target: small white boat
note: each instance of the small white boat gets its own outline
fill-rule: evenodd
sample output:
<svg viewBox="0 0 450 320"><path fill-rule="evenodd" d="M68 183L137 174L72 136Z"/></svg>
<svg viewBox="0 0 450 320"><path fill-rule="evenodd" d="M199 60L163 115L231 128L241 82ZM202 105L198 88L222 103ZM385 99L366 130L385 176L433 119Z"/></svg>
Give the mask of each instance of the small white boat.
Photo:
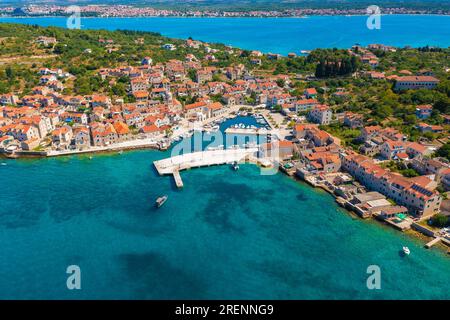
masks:
<svg viewBox="0 0 450 320"><path fill-rule="evenodd" d="M2 166L6 166L8 164L6 163L1 163Z"/></svg>
<svg viewBox="0 0 450 320"><path fill-rule="evenodd" d="M123 154L123 151L121 149L118 153L119 155Z"/></svg>
<svg viewBox="0 0 450 320"><path fill-rule="evenodd" d="M89 156L89 160L92 160L94 158L91 156Z"/></svg>
<svg viewBox="0 0 450 320"><path fill-rule="evenodd" d="M405 255L409 255L410 253L410 249L409 248L404 246L402 249Z"/></svg>
<svg viewBox="0 0 450 320"><path fill-rule="evenodd" d="M156 203L155 203L158 208L159 208L167 201L168 197L169 196L165 195L164 196L157 198Z"/></svg>
<svg viewBox="0 0 450 320"><path fill-rule="evenodd" d="M239 166L237 162L233 162L232 167L234 171L235 171L239 170Z"/></svg>

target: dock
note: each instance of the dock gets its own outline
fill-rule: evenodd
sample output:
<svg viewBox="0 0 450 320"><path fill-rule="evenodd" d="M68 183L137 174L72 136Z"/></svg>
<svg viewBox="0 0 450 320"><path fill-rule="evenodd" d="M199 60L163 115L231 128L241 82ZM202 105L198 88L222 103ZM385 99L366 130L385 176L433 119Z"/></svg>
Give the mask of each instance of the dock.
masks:
<svg viewBox="0 0 450 320"><path fill-rule="evenodd" d="M248 148L244 149L241 148L237 149L215 150L190 153L179 155L156 161L153 163L159 175L173 175L177 186L180 188L184 186L181 178L180 171L194 168L217 165L230 164L234 162L240 162L250 157L252 157L258 152L259 148Z"/></svg>
<svg viewBox="0 0 450 320"><path fill-rule="evenodd" d="M175 170L173 173L174 178L176 186L179 188L183 188L184 184L183 186L183 180L182 182L181 176L178 170Z"/></svg>
<svg viewBox="0 0 450 320"><path fill-rule="evenodd" d="M425 245L425 248L429 249L436 244L441 241L441 238L440 237L436 237Z"/></svg>

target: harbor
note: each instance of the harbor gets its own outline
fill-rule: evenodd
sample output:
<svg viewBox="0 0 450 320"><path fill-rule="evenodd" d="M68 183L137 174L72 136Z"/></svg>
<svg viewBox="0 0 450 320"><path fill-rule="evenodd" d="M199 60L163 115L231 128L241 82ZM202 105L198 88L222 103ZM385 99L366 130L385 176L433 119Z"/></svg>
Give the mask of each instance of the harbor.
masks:
<svg viewBox="0 0 450 320"><path fill-rule="evenodd" d="M179 189L184 186L181 178L180 171L195 168L218 165L238 163L250 158L254 158L254 155L258 152L259 148L248 148L246 149L237 149L215 150L211 150L189 153L175 156L161 160L155 161L153 163L159 175L173 175L176 184Z"/></svg>

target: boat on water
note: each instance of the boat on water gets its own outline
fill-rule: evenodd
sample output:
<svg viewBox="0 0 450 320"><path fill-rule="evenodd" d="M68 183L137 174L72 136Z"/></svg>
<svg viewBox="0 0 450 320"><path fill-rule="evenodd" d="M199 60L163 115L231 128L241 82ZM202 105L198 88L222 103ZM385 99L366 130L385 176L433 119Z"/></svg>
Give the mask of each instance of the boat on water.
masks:
<svg viewBox="0 0 450 320"><path fill-rule="evenodd" d="M234 171L235 171L239 170L239 166L237 162L235 162L237 161L233 162L232 167Z"/></svg>
<svg viewBox="0 0 450 320"><path fill-rule="evenodd" d="M123 154L123 150L121 150L117 153L120 155Z"/></svg>
<svg viewBox="0 0 450 320"><path fill-rule="evenodd" d="M8 163L3 163L5 162L1 163L2 166L6 166L7 164Z"/></svg>
<svg viewBox="0 0 450 320"><path fill-rule="evenodd" d="M410 253L410 249L408 247L404 246L402 249L404 254L407 255L411 254Z"/></svg>
<svg viewBox="0 0 450 320"><path fill-rule="evenodd" d="M165 195L156 199L156 203L155 203L157 207L158 208L159 208L167 201L168 197L169 196Z"/></svg>

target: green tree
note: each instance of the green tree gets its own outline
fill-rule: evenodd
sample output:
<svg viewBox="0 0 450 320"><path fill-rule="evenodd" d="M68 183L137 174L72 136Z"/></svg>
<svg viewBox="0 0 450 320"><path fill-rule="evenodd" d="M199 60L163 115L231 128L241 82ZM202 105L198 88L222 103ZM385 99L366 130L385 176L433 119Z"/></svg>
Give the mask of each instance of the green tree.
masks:
<svg viewBox="0 0 450 320"><path fill-rule="evenodd" d="M440 228L445 227L449 224L449 220L448 217L442 214L436 214L432 219L432 224L435 226Z"/></svg>

